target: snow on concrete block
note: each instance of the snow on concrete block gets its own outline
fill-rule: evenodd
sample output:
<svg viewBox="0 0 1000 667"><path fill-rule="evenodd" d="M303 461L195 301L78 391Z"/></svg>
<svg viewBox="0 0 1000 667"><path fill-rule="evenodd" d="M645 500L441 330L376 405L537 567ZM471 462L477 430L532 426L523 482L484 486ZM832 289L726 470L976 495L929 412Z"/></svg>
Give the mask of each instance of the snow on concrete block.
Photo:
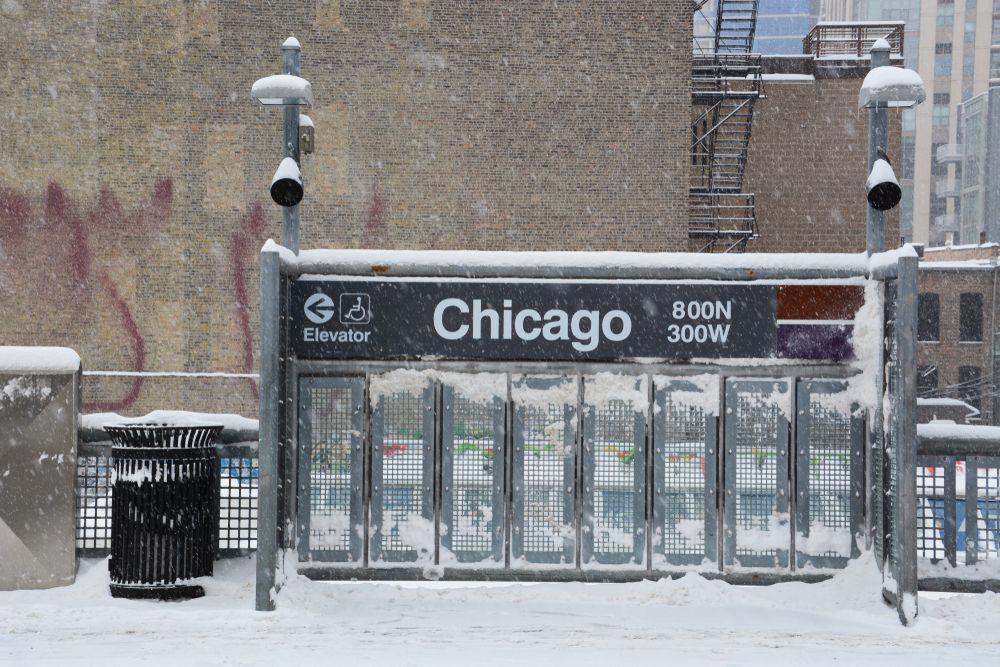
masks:
<svg viewBox="0 0 1000 667"><path fill-rule="evenodd" d="M26 373L37 374L54 373L61 374L77 372L81 366L80 356L73 349L62 347L36 347L0 346L0 373Z"/></svg>

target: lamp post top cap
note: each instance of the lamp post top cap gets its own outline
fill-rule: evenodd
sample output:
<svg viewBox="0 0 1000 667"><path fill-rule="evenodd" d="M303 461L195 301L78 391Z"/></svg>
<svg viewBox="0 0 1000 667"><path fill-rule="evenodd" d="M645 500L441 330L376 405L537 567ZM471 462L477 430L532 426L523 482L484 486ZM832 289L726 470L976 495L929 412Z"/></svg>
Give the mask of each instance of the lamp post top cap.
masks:
<svg viewBox="0 0 1000 667"><path fill-rule="evenodd" d="M296 50L300 50L301 46L298 40L293 36L291 36L285 40L282 45L282 49Z"/></svg>
<svg viewBox="0 0 1000 667"><path fill-rule="evenodd" d="M889 43L886 39L882 38L877 38L873 44L870 50L871 52L880 51L890 51L891 47Z"/></svg>
<svg viewBox="0 0 1000 667"><path fill-rule="evenodd" d="M858 108L905 108L912 107L924 101L926 97L926 92L924 84L918 73L912 70L893 66L880 66L870 70L863 81L859 97Z"/></svg>

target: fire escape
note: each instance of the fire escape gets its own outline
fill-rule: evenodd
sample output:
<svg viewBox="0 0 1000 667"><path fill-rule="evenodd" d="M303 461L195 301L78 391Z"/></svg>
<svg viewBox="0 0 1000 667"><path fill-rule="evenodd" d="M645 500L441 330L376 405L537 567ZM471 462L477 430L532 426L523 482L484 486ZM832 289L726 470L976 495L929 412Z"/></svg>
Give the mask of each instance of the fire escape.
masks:
<svg viewBox="0 0 1000 667"><path fill-rule="evenodd" d="M700 37L696 27L692 73L692 94L693 120L692 127L689 238L698 240L701 252L744 252L748 242L758 237L754 206L754 194L743 192L743 182L755 102L762 94L761 58L751 54L757 17L758 0L715 0L715 13L711 12L708 0L694 0L696 24L704 27Z"/></svg>

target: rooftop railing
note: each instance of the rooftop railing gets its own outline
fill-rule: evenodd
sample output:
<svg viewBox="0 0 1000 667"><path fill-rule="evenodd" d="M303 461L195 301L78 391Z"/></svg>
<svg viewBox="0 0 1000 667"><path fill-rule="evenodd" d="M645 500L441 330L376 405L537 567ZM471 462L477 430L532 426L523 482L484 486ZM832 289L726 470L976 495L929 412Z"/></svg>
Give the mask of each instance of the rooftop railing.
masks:
<svg viewBox="0 0 1000 667"><path fill-rule="evenodd" d="M812 55L817 58L855 57L859 58L868 56L872 46L877 39L886 39L889 43L891 56L902 56L904 45L904 22L885 21L887 22L820 22L803 38L803 53Z"/></svg>

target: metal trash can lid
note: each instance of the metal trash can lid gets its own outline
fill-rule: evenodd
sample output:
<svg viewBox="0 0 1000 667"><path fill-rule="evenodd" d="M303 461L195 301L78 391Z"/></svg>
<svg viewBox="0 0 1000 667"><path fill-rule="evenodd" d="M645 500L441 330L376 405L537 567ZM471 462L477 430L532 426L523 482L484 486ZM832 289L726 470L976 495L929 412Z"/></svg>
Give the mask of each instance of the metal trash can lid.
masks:
<svg viewBox="0 0 1000 667"><path fill-rule="evenodd" d="M225 427L221 424L203 423L174 424L147 422L124 422L126 423L105 424L104 429L112 439L113 448L191 449L211 446Z"/></svg>

